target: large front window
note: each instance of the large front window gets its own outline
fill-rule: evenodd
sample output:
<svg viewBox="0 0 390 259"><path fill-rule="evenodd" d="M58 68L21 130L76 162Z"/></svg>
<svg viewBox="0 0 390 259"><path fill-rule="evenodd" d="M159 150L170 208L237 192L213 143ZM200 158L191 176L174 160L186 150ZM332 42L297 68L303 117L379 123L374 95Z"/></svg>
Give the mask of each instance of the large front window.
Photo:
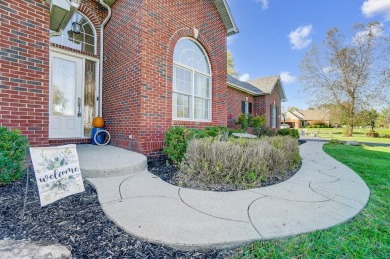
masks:
<svg viewBox="0 0 390 259"><path fill-rule="evenodd" d="M174 52L173 81L173 118L175 119L211 121L211 75L209 61L203 49L199 45L189 38L183 38L176 44Z"/></svg>

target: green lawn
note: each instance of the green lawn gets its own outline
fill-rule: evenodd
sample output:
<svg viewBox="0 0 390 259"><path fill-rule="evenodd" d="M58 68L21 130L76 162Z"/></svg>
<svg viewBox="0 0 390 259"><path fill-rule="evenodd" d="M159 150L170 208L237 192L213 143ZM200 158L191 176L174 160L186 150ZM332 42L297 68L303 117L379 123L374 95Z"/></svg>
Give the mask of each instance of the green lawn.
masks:
<svg viewBox="0 0 390 259"><path fill-rule="evenodd" d="M316 132L319 130L319 137L322 138L326 139L330 139L331 135L333 139L344 140L342 141L355 140L361 142L384 143L390 143L390 138L380 138L366 137L365 134L370 131L370 128L362 128L364 129L355 128L354 131L353 137L345 137L343 134L345 128L305 128L304 130L309 133ZM379 133L380 136L386 135L384 134L390 135L390 129L375 129L375 131ZM299 129L300 132L303 129Z"/></svg>
<svg viewBox="0 0 390 259"><path fill-rule="evenodd" d="M390 147L348 146L337 144L326 144L324 147L325 152L351 168L362 177L370 189L371 193L369 202L362 212L351 221L347 223L333 227L327 230L313 232L286 239L263 242L257 242L239 249L237 253L237 258L390 258Z"/></svg>

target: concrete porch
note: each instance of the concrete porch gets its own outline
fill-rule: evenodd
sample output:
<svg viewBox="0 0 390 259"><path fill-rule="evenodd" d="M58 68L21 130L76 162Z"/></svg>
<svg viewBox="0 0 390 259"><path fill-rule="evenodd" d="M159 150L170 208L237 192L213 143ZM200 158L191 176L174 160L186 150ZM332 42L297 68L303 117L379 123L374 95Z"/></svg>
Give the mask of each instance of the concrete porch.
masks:
<svg viewBox="0 0 390 259"><path fill-rule="evenodd" d="M147 167L147 158L143 155L132 151L108 145L106 146L99 146L88 144L81 144L76 146L79 158L80 169L84 178L109 177L127 175L145 170Z"/></svg>

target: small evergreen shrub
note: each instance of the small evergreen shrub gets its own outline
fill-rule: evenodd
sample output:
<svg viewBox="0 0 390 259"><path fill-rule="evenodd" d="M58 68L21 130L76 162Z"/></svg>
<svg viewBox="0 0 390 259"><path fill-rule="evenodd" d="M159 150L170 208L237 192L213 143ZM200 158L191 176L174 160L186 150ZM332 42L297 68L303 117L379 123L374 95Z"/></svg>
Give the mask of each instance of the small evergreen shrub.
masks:
<svg viewBox="0 0 390 259"><path fill-rule="evenodd" d="M217 126L219 127L205 127L205 129L194 129L188 128L181 126L171 126L165 134L164 138L164 142L163 153L172 161L176 164L179 164L182 160L186 151L187 147L188 141L194 138L197 139L201 139L207 137L217 137L221 136L226 138L235 131L229 131L227 127Z"/></svg>
<svg viewBox="0 0 390 259"><path fill-rule="evenodd" d="M189 140L187 151L185 157L180 166L180 172L178 175L178 179L187 185L195 181L206 190L207 186L216 185L233 185L240 188L249 188L254 187L269 177L282 177L288 170L292 170L298 167L301 161L297 139L287 136L279 136L275 137L265 137L261 139L252 140L244 139L230 139L227 141L219 141L212 138L196 139Z"/></svg>
<svg viewBox="0 0 390 259"><path fill-rule="evenodd" d="M23 177L26 167L25 163L26 155L25 147L28 146L28 142L26 138L20 134L20 130L8 130L7 128L0 126L0 186L19 179Z"/></svg>
<svg viewBox="0 0 390 259"><path fill-rule="evenodd" d="M299 138L299 131L296 129L288 128L284 128L286 129L280 129L277 133L277 135L284 136L290 136L294 138Z"/></svg>

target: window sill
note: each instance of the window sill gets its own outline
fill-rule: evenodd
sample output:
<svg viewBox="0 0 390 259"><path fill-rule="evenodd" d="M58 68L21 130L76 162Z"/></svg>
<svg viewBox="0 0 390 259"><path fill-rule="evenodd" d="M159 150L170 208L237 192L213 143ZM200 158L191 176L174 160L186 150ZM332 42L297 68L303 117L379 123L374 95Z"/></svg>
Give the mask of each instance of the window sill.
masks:
<svg viewBox="0 0 390 259"><path fill-rule="evenodd" d="M213 121L209 120L194 120L182 118L174 118L171 120L181 122L187 122L202 123L210 123Z"/></svg>

